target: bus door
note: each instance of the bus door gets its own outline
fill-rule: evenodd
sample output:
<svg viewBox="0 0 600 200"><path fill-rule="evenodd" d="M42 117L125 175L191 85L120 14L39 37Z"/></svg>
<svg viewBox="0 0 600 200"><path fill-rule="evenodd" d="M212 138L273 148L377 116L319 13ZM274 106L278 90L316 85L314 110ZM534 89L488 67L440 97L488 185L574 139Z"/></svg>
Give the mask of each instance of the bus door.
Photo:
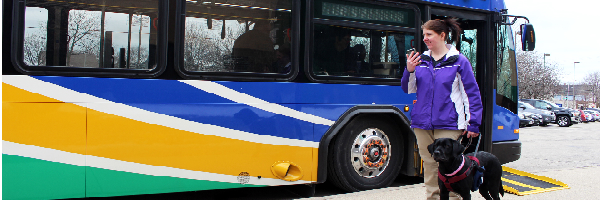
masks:
<svg viewBox="0 0 600 200"><path fill-rule="evenodd" d="M493 116L491 112L485 112L493 109L493 98L486 98L491 96L493 92L491 85L490 70L484 70L492 67L493 62L489 62L494 59L487 56L491 55L493 46L488 45L490 40L486 39L490 32L486 27L490 26L488 18L485 14L463 11L460 12L438 8L429 7L427 10L429 11L428 19L424 20L425 21L432 19L443 19L451 17L456 17L463 32L460 37L460 42L452 44L469 60L472 66L475 77L480 89L484 110L482 124L480 128L481 133L491 132L491 120ZM485 137L492 134L482 134L480 149L486 151L491 147L491 139ZM467 152L473 152L477 143L475 139ZM423 49L427 49L423 42L421 42ZM463 139L464 144L469 142Z"/></svg>

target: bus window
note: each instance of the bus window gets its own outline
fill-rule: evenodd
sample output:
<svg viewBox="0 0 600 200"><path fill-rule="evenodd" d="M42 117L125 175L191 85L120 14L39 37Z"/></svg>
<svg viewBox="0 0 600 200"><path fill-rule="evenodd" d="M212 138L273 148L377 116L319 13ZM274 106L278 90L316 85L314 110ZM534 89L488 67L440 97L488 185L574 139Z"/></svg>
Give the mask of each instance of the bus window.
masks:
<svg viewBox="0 0 600 200"><path fill-rule="evenodd" d="M497 91L496 101L497 105L504 107L514 113L518 113L518 95L517 76L515 54L515 48L511 28L506 25L501 25L498 32L497 47L498 55L496 77L497 75L496 86L496 93Z"/></svg>
<svg viewBox="0 0 600 200"><path fill-rule="evenodd" d="M463 33L461 40L460 48L460 52L470 61L475 76L476 76L477 52L477 29L472 29L474 30L464 30Z"/></svg>
<svg viewBox="0 0 600 200"><path fill-rule="evenodd" d="M157 39L156 20L158 16L158 1L137 1L125 0L117 2L110 1L110 6L97 0L57 1L44 1L35 0L26 2L24 27L24 38L22 46L22 62L27 66L43 66L89 68L146 69L152 69L156 67L156 56L150 56L156 53Z"/></svg>
<svg viewBox="0 0 600 200"><path fill-rule="evenodd" d="M185 72L245 72L286 74L291 72L291 29L292 17L291 12L292 0L271 0L265 1L249 0L233 4L222 1L186 1L186 16L183 63Z"/></svg>
<svg viewBox="0 0 600 200"><path fill-rule="evenodd" d="M402 71L405 67L405 53L414 37L414 33L409 33L393 31L385 31L344 27L316 24L314 31L315 38L314 42L313 65L313 73L319 76L341 76L364 77L395 78L400 78Z"/></svg>
<svg viewBox="0 0 600 200"><path fill-rule="evenodd" d="M317 0L314 4L313 30L312 31L313 39L309 45L312 49L310 55L312 63L310 67L311 77L317 80L325 80L329 79L340 80L356 80L364 83L366 77L375 82L382 81L399 81L406 64L406 51L415 47L420 39L414 37L417 33L416 14L418 8L403 4L386 4L331 0Z"/></svg>

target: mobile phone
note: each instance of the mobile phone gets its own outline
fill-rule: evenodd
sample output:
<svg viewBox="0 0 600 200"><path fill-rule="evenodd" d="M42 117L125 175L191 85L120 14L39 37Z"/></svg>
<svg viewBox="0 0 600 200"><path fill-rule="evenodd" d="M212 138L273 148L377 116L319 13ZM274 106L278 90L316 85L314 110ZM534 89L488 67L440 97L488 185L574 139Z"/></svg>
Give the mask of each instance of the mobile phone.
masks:
<svg viewBox="0 0 600 200"><path fill-rule="evenodd" d="M413 48L406 50L406 54L409 54L414 51L417 51Z"/></svg>

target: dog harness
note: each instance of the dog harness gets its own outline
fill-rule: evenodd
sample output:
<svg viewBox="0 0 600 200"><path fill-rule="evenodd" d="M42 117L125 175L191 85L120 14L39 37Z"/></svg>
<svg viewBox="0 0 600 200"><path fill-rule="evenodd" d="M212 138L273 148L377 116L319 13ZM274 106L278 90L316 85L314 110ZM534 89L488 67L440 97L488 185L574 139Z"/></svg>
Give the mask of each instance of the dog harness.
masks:
<svg viewBox="0 0 600 200"><path fill-rule="evenodd" d="M472 172L472 168L476 169L474 176L474 184L471 190L476 191L482 183L481 179L482 171L481 169L486 170L482 167L480 167L480 162L476 157L472 156L467 156L471 162L467 165L468 167L461 175L455 175L463 169L465 162L466 158L462 154L462 160L461 164L457 170L450 174L443 175L438 170L438 175L439 179L443 182L446 188L450 191L454 191L450 184L458 182L464 179Z"/></svg>

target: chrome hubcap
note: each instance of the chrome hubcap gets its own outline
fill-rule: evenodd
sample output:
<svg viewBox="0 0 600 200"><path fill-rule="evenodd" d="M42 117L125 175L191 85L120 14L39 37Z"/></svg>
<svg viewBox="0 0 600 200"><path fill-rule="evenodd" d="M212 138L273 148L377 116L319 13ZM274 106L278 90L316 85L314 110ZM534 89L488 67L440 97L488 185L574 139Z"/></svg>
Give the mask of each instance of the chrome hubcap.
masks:
<svg viewBox="0 0 600 200"><path fill-rule="evenodd" d="M560 117L559 120L559 125L562 125L563 126L567 124L567 119L564 117Z"/></svg>
<svg viewBox="0 0 600 200"><path fill-rule="evenodd" d="M369 128L362 131L355 139L351 151L351 161L355 171L359 175L366 178L371 178L380 175L385 169L389 163L391 148L388 137L381 130L374 128Z"/></svg>

